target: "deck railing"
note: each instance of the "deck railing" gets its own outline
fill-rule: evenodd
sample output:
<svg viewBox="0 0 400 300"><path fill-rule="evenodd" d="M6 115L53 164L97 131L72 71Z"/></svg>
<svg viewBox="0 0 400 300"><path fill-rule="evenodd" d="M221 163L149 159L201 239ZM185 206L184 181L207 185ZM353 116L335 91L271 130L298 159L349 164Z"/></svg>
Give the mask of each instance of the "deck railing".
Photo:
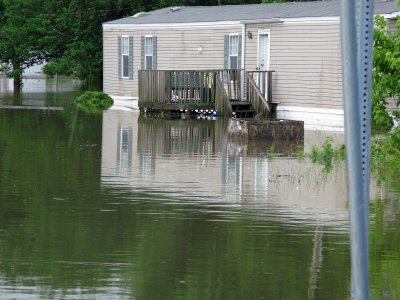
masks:
<svg viewBox="0 0 400 300"><path fill-rule="evenodd" d="M242 83L241 76L242 70L238 69L227 69L225 70L220 70L216 72L218 72L218 76L223 84L223 86L226 92L228 99L233 100L240 100L241 98L241 93Z"/></svg>
<svg viewBox="0 0 400 300"><path fill-rule="evenodd" d="M215 80L217 75L217 71L212 71L204 70L200 71L182 70L139 70L139 102L177 103L209 103L215 101Z"/></svg>
<svg viewBox="0 0 400 300"><path fill-rule="evenodd" d="M170 75L168 72L164 71L163 72L155 70L139 70L138 75L139 99L139 104L144 102L153 103L166 103L171 100Z"/></svg>
<svg viewBox="0 0 400 300"><path fill-rule="evenodd" d="M241 70L139 70L139 107L141 103L170 103L174 104L183 103L215 103L216 99L221 99L220 95L217 95L217 82L221 82L226 92L228 99L239 99L241 87Z"/></svg>
<svg viewBox="0 0 400 300"><path fill-rule="evenodd" d="M271 116L272 112L272 73L275 71L250 71L246 73L246 95L247 101L252 103L253 107L256 111L256 114L260 114L267 117Z"/></svg>

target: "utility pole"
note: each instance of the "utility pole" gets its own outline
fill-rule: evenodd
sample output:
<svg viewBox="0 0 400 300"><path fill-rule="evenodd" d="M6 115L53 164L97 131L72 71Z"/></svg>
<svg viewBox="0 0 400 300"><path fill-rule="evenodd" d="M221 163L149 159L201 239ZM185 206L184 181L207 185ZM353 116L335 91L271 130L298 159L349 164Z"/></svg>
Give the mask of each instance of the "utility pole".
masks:
<svg viewBox="0 0 400 300"><path fill-rule="evenodd" d="M350 225L352 299L370 300L369 284L368 261L369 192L369 184L371 120L372 59L373 27L373 17L374 5L373 0L342 0L341 31L344 108L348 190Z"/></svg>

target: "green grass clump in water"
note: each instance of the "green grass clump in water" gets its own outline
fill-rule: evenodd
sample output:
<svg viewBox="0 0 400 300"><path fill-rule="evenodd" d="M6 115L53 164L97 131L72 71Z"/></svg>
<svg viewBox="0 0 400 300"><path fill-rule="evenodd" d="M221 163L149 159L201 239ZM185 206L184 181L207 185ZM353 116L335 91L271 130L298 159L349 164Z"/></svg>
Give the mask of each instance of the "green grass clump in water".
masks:
<svg viewBox="0 0 400 300"><path fill-rule="evenodd" d="M100 113L109 108L113 105L113 100L110 96L103 92L93 91L87 91L84 93L76 98L74 102L76 103L78 107L82 109L84 111L90 113Z"/></svg>
<svg viewBox="0 0 400 300"><path fill-rule="evenodd" d="M397 179L400 178L400 126L382 136L373 138L371 142L371 152L370 165L371 173L377 180L378 184L386 184L396 191L400 191L400 181ZM320 148L315 145L313 145L309 154L301 151L294 155L299 159L310 159L312 163L322 165L323 167L323 172L329 173L333 170L334 162L345 159L346 154L344 145L340 146L334 146L333 139L328 136Z"/></svg>
<svg viewBox="0 0 400 300"><path fill-rule="evenodd" d="M396 127L395 129L381 137L376 137L371 140L371 152L370 165L371 173L377 180L379 184L385 184L390 186L400 192L400 181L397 179L400 178L400 127ZM304 157L308 157L312 163L323 165L323 171L328 173L332 171L335 160L336 161L345 159L345 149L344 145L339 147L334 147L332 138L328 137L324 142L321 147L312 146L310 153L304 155Z"/></svg>
<svg viewBox="0 0 400 300"><path fill-rule="evenodd" d="M332 171L334 166L334 162L345 159L345 146L343 145L336 147L334 146L333 137L327 137L320 148L313 144L310 154L303 151L299 151L292 153L293 157L300 160L309 159L312 163L322 165L323 167L322 171L328 173ZM267 152L268 159L272 159L273 155L273 151L270 148Z"/></svg>
<svg viewBox="0 0 400 300"><path fill-rule="evenodd" d="M333 139L329 137L323 143L321 149L316 146L312 146L311 151L307 156L310 158L311 162L315 164L319 164L323 166L323 171L327 173L331 172L333 168L333 163L339 160L343 160L345 157L345 146L335 147L333 145Z"/></svg>

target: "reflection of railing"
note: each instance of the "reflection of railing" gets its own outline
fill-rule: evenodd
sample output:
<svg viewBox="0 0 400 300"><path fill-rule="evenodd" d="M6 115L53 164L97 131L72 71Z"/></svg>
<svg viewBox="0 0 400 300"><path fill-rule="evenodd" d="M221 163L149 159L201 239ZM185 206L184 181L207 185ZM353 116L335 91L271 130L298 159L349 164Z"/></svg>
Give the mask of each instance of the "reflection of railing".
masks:
<svg viewBox="0 0 400 300"><path fill-rule="evenodd" d="M271 116L272 110L272 73L275 71L250 71L246 73L246 84L247 89L246 91L247 101L252 102L253 107L256 111L256 113L265 116Z"/></svg>
<svg viewBox="0 0 400 300"><path fill-rule="evenodd" d="M213 155L216 151L215 146L217 126L224 127L222 122L213 121L207 122L195 120L175 120L155 119L139 118L138 127L138 152L141 156L158 155L182 154L190 156L193 155Z"/></svg>

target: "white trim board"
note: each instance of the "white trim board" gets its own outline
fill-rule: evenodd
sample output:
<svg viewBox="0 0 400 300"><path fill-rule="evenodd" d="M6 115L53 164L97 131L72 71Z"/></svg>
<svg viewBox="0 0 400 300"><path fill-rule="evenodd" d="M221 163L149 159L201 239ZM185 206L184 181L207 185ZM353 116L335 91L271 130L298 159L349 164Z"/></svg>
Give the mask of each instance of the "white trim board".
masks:
<svg viewBox="0 0 400 300"><path fill-rule="evenodd" d="M340 17L338 16L334 17L315 17L295 18L287 18L283 19L283 22L286 23L303 23L307 24L320 23L339 23L340 21Z"/></svg>
<svg viewBox="0 0 400 300"><path fill-rule="evenodd" d="M394 12L390 14L379 14L382 16L386 19L390 19L398 17L400 17L400 11L396 11L398 12Z"/></svg>
<svg viewBox="0 0 400 300"><path fill-rule="evenodd" d="M105 23L102 25L104 29L129 29L152 28L191 28L196 27L205 28L209 27L213 28L218 27L224 27L237 26L251 24L266 24L288 22L288 23L293 22L299 23L304 22L304 23L311 22L323 23L328 22L338 22L340 19L340 17L306 17L304 18L279 18L263 19L249 20L227 21L200 22L176 23L153 23L145 24L141 23L121 24L111 24Z"/></svg>
<svg viewBox="0 0 400 300"><path fill-rule="evenodd" d="M233 27L242 25L240 21L224 21L222 22L204 22L182 23L162 23L140 24L133 24L135 23L129 24L103 24L103 29L131 29L152 28L188 28L199 27L203 28L212 27L210 28L219 27L229 27L233 26Z"/></svg>
<svg viewBox="0 0 400 300"><path fill-rule="evenodd" d="M277 110L277 118L296 120L304 121L304 126L305 130L314 130L337 131L341 132L344 131L344 111L340 109L327 109L311 107L282 106L278 105Z"/></svg>
<svg viewBox="0 0 400 300"><path fill-rule="evenodd" d="M138 110L138 97L124 96L110 95L114 102L112 107L116 108L117 107L122 107L124 108Z"/></svg>

